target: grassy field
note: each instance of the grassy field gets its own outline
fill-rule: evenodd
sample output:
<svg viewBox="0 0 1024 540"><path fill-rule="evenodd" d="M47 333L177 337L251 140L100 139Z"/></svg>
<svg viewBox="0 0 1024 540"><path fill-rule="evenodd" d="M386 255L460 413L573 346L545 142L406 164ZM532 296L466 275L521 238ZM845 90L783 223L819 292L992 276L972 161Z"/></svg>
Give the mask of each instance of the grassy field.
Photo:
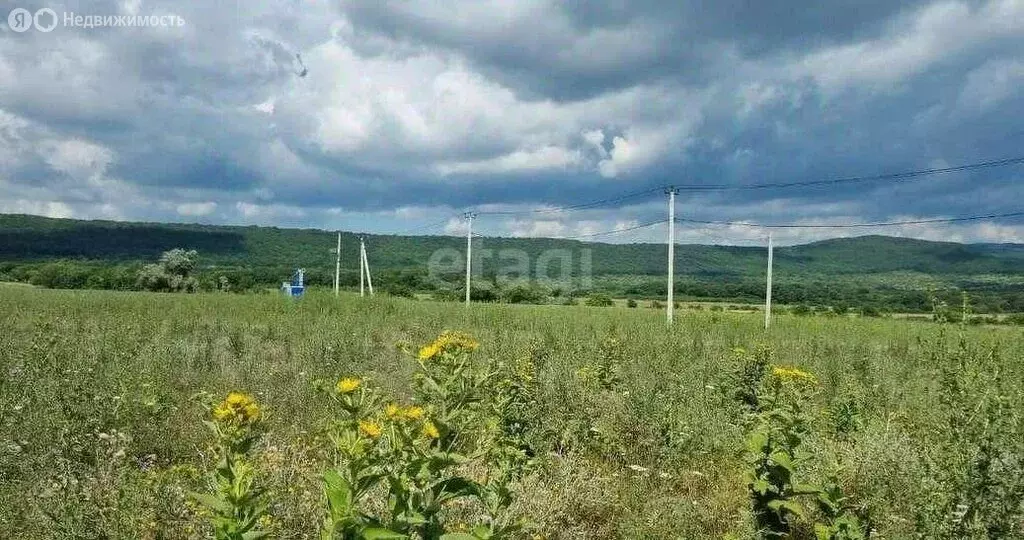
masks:
<svg viewBox="0 0 1024 540"><path fill-rule="evenodd" d="M749 481L759 462L750 442L760 427L801 433L791 468L793 482L833 487L842 493L840 514L852 517L880 538L1024 538L1024 329L1008 327L965 327L913 321L779 316L766 335L761 314L683 311L670 331L660 310L550 306L457 305L388 298L313 295L296 302L274 295L185 295L45 290L0 286L0 538L193 538L213 535L206 515L189 494L208 490L208 474L216 464L204 404L236 389L252 394L264 410L266 431L253 454L257 480L269 489L270 513L260 524L278 538L317 538L328 509L320 478L339 458L329 434L338 409L326 390L344 376L357 376L392 400L412 399L417 350L446 330L464 331L480 342L473 361L495 360L527 370L522 439L535 459L515 482L509 513L529 519L528 538L755 538L760 523ZM807 511L791 520L794 537L814 537L813 523L837 524L814 500L789 492ZM798 384L771 366L792 366L812 375L787 407L765 397L766 390ZM769 403L801 418L800 424L764 415ZM472 521L472 507L450 511ZM744 396L763 396L754 408Z"/></svg>

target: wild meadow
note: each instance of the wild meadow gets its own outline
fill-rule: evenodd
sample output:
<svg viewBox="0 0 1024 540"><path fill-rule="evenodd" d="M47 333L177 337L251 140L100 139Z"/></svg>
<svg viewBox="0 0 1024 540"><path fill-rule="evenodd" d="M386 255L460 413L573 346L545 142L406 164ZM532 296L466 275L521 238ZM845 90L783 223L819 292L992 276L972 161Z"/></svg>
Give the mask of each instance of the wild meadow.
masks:
<svg viewBox="0 0 1024 540"><path fill-rule="evenodd" d="M472 305L314 293L296 302L276 295L174 294L42 290L0 285L0 538L538 538L1024 538L1024 329L870 318L778 316L766 333L759 314L683 310L670 330L660 310L613 307Z"/></svg>

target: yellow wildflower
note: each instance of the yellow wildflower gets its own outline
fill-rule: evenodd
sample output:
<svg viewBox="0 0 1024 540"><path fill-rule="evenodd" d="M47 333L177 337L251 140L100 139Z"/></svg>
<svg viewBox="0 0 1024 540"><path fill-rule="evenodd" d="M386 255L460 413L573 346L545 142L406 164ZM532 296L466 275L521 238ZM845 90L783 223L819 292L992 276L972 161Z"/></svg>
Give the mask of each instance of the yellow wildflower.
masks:
<svg viewBox="0 0 1024 540"><path fill-rule="evenodd" d="M772 372L773 375L781 380L786 381L804 382L813 384L817 382L817 379L812 374L795 367L783 367L775 367Z"/></svg>
<svg viewBox="0 0 1024 540"><path fill-rule="evenodd" d="M362 381L357 378L346 377L342 379L337 383L336 388L337 392L341 394L348 394L353 392L361 386Z"/></svg>
<svg viewBox="0 0 1024 540"><path fill-rule="evenodd" d="M394 419L398 417L402 414L402 409L398 405L393 403L389 403L385 408L385 413L388 419Z"/></svg>
<svg viewBox="0 0 1024 540"><path fill-rule="evenodd" d="M421 348L417 357L421 360L428 360L432 359L437 356L441 352L441 348L435 343L431 343Z"/></svg>
<svg viewBox="0 0 1024 540"><path fill-rule="evenodd" d="M447 331L439 336L436 340L420 349L418 357L421 361L433 359L441 353L474 352L480 344L467 334L459 332Z"/></svg>
<svg viewBox="0 0 1024 540"><path fill-rule="evenodd" d="M421 420L424 416L424 409L421 407L413 405L405 408L402 412L403 417L409 420Z"/></svg>
<svg viewBox="0 0 1024 540"><path fill-rule="evenodd" d="M436 439L440 437L440 434L438 429L434 423L428 420L424 424L422 430L423 435L428 438L432 439Z"/></svg>
<svg viewBox="0 0 1024 540"><path fill-rule="evenodd" d="M230 392L224 401L219 404L213 411L213 415L216 420L223 422L236 422L240 424L248 424L258 419L260 415L260 410L258 405L252 397L246 394L239 392Z"/></svg>
<svg viewBox="0 0 1024 540"><path fill-rule="evenodd" d="M372 439L377 439L382 433L382 428L378 423L367 420L363 420L359 422L358 427L360 433Z"/></svg>

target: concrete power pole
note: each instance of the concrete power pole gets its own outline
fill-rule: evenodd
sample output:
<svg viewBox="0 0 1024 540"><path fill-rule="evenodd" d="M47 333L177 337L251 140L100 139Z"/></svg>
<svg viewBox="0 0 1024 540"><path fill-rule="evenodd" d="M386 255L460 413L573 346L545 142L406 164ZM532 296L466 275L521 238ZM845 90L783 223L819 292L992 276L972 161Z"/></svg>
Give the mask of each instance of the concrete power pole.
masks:
<svg viewBox="0 0 1024 540"><path fill-rule="evenodd" d="M668 268L667 291L667 324L672 325L674 316L674 271L675 225L675 196L677 191L674 187L670 187L666 192L669 196L669 219L668 242Z"/></svg>
<svg viewBox="0 0 1024 540"><path fill-rule="evenodd" d="M472 252L472 222L475 214L471 212L467 212L465 216L467 220L467 237L466 260L466 278L465 303L469 307L471 300L471 274Z"/></svg>
<svg viewBox="0 0 1024 540"><path fill-rule="evenodd" d="M361 242L361 253L362 265L365 270L367 283L370 295L370 297L374 295L371 272L369 267L368 260L367 252L365 247L365 243Z"/></svg>
<svg viewBox="0 0 1024 540"><path fill-rule="evenodd" d="M773 242L771 233L769 233L768 240L768 251L767 274L765 305L765 319L764 324L765 330L769 329L771 316L772 294L772 282L773 260Z"/></svg>
<svg viewBox="0 0 1024 540"><path fill-rule="evenodd" d="M336 267L334 283L334 289L335 295L337 298L340 294L340 272L341 250L341 232L339 232L337 237L336 260Z"/></svg>
<svg viewBox="0 0 1024 540"><path fill-rule="evenodd" d="M360 252L359 256L360 270L360 296L363 297L365 296L365 270L363 253L364 247L363 239L360 237Z"/></svg>

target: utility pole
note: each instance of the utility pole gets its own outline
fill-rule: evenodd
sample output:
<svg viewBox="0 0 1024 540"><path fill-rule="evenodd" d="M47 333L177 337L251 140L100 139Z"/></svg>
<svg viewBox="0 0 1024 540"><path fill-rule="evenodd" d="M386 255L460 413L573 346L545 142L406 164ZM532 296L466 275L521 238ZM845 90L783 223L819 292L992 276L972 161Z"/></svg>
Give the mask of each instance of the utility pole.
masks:
<svg viewBox="0 0 1024 540"><path fill-rule="evenodd" d="M340 294L340 272L341 250L341 232L338 232L336 254L336 269L334 283L334 289L335 295L337 298Z"/></svg>
<svg viewBox="0 0 1024 540"><path fill-rule="evenodd" d="M765 330L768 330L770 324L772 296L772 281L773 259L773 242L771 233L769 231L768 240L768 252L767 275L766 293L765 302L765 319L764 324Z"/></svg>
<svg viewBox="0 0 1024 540"><path fill-rule="evenodd" d="M465 215L467 222L467 237L466 260L466 278L465 301L466 305L469 306L471 299L471 273L472 251L472 221L476 214L468 211Z"/></svg>
<svg viewBox="0 0 1024 540"><path fill-rule="evenodd" d="M364 251L364 243L363 238L360 238L360 252L359 256L360 270L360 296L363 297L365 296L365 286L364 282L365 270L363 253Z"/></svg>
<svg viewBox="0 0 1024 540"><path fill-rule="evenodd" d="M675 197L677 190L673 187L669 187L666 192L669 196L668 264L667 297L667 322L670 326L673 322L674 312L674 264L675 230Z"/></svg>
<svg viewBox="0 0 1024 540"><path fill-rule="evenodd" d="M365 243L361 242L361 258L363 267L365 270L367 283L369 290L370 296L374 295L371 272L369 267L368 260L367 252L365 247Z"/></svg>

